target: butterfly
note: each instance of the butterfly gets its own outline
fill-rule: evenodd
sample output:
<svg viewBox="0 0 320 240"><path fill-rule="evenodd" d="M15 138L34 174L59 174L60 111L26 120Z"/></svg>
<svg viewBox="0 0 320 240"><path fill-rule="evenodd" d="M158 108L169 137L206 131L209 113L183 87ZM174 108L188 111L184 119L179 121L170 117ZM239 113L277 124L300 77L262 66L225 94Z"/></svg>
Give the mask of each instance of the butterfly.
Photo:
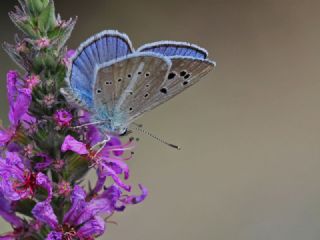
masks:
<svg viewBox="0 0 320 240"><path fill-rule="evenodd" d="M68 100L76 103L91 113L95 122L100 124L102 129L111 134L121 135L125 133L130 125L144 113L167 101L198 81L215 67L215 62L207 59L208 55L206 50L196 45L183 42L163 41L146 44L135 50L127 35L114 30L107 30L93 36L80 45L74 56L70 59L71 63L66 76L67 87L61 90Z"/></svg>

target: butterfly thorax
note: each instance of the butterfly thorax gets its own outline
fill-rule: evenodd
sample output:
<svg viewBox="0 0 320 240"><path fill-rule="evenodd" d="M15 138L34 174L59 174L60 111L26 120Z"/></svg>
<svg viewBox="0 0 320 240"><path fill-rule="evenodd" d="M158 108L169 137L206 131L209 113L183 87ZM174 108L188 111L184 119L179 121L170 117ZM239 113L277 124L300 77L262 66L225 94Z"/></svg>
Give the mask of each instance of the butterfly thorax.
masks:
<svg viewBox="0 0 320 240"><path fill-rule="evenodd" d="M100 122L102 123L98 125L100 129L102 132L106 132L112 135L120 135L124 134L127 130L127 128L128 126L124 124L125 122L123 117L122 115L124 114L117 114L111 115L106 113L108 112L104 111L100 111L99 113L95 114L95 119L92 120L95 122Z"/></svg>

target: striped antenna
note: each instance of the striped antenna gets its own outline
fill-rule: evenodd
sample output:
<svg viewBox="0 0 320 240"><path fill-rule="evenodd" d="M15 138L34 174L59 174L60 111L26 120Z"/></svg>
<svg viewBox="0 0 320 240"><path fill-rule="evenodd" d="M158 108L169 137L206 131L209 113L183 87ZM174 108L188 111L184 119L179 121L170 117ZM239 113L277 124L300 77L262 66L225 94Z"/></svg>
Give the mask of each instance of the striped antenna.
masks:
<svg viewBox="0 0 320 240"><path fill-rule="evenodd" d="M131 123L135 126L134 129L144 134L149 136L158 141L168 146L178 150L181 150L181 148L177 145L169 143L166 141L160 138L146 130L147 129L142 128L142 125L141 124L133 123Z"/></svg>

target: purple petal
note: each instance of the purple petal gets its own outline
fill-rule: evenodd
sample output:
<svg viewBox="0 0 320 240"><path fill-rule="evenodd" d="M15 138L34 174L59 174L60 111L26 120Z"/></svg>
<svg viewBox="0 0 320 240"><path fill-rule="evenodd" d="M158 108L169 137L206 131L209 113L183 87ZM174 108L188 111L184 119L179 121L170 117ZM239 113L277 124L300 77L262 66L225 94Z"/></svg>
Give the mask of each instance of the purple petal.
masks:
<svg viewBox="0 0 320 240"><path fill-rule="evenodd" d="M95 218L87 222L79 229L77 233L80 238L86 238L93 237L93 236L97 237L101 235L105 232L105 223L103 219L99 217L95 217Z"/></svg>
<svg viewBox="0 0 320 240"><path fill-rule="evenodd" d="M17 228L21 227L23 226L23 222L20 218L16 216L12 210L11 205L11 201L8 200L4 198L4 197L0 192L0 216L3 218L12 225Z"/></svg>
<svg viewBox="0 0 320 240"><path fill-rule="evenodd" d="M63 240L63 234L60 232L50 232L47 237L46 240Z"/></svg>
<svg viewBox="0 0 320 240"><path fill-rule="evenodd" d="M73 190L71 197L71 201L72 203L71 207L64 217L64 223L69 223L71 224L75 222L78 217L82 212L86 205L86 200L85 202L86 197L86 193L85 192L80 186L76 185Z"/></svg>
<svg viewBox="0 0 320 240"><path fill-rule="evenodd" d="M42 173L38 173L36 177L36 184L47 190L48 195L48 199L47 199L48 201L52 199L52 184L48 177Z"/></svg>
<svg viewBox="0 0 320 240"><path fill-rule="evenodd" d="M131 196L127 197L124 201L125 204L137 204L141 202L146 198L148 194L148 190L143 185L139 184L139 187L142 192L143 193L139 196Z"/></svg>
<svg viewBox="0 0 320 240"><path fill-rule="evenodd" d="M108 176L112 177L112 178L117 185L129 192L131 191L131 186L124 183L114 170L108 166L104 164L101 164L100 169L101 173L101 177L104 176Z"/></svg>
<svg viewBox="0 0 320 240"><path fill-rule="evenodd" d="M70 151L69 150L77 153L81 155L87 154L90 152L87 149L86 145L83 143L78 141L73 137L69 135L65 138L63 145L62 143L61 151L62 149L62 152Z"/></svg>
<svg viewBox="0 0 320 240"><path fill-rule="evenodd" d="M25 91L20 90L14 102L11 102L10 105L9 118L10 122L14 125L17 125L21 119L23 115L27 113L29 106L31 102L31 92Z"/></svg>
<svg viewBox="0 0 320 240"><path fill-rule="evenodd" d="M97 173L98 178L96 184L96 185L93 191L94 193L98 193L99 192L103 189L105 182L107 178L107 176L106 175L101 173L99 169L98 168Z"/></svg>
<svg viewBox="0 0 320 240"><path fill-rule="evenodd" d="M53 229L57 228L58 222L56 215L55 215L52 207L49 202L45 201L43 202L41 202L37 203L35 207L33 208L32 213L35 218L41 222L46 224L50 226Z"/></svg>
<svg viewBox="0 0 320 240"><path fill-rule="evenodd" d="M9 103L14 102L14 97L16 96L17 92L17 88L16 86L18 79L19 76L17 71L9 71L7 74L7 89L8 99Z"/></svg>
<svg viewBox="0 0 320 240"><path fill-rule="evenodd" d="M0 236L0 240L16 240L15 234L11 233L12 234L8 234L4 236Z"/></svg>
<svg viewBox="0 0 320 240"><path fill-rule="evenodd" d="M71 49L69 50L68 50L64 57L66 58L70 58L74 56L76 52L76 51L72 49Z"/></svg>
<svg viewBox="0 0 320 240"><path fill-rule="evenodd" d="M130 171L128 165L121 159L112 158L108 158L107 161L112 164L110 167L117 172L115 169L116 168L120 169L120 171L118 170L121 175L122 171L124 174L124 179L126 180L128 179L130 175Z"/></svg>
<svg viewBox="0 0 320 240"><path fill-rule="evenodd" d="M0 130L0 146L4 146L8 143L9 143L13 136L14 136L15 132L15 128L10 128L7 130Z"/></svg>
<svg viewBox="0 0 320 240"><path fill-rule="evenodd" d="M48 155L44 154L40 153L42 154L38 154L37 157L39 157L43 158L44 161L36 164L35 167L35 168L37 171L41 171L48 168L53 162L53 161Z"/></svg>
<svg viewBox="0 0 320 240"><path fill-rule="evenodd" d="M102 151L101 151L100 155L102 156L106 156L106 157L110 156L111 151L115 156L119 156L123 155L124 151L125 151L121 141L118 137L112 136L110 140L106 145ZM115 148L118 150L111 150Z"/></svg>

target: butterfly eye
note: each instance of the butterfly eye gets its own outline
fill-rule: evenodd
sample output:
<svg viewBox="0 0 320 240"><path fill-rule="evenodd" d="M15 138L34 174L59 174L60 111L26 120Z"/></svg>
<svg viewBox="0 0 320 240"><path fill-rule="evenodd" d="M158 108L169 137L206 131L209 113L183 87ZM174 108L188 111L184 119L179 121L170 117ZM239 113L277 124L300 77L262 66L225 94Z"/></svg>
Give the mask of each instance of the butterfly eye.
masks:
<svg viewBox="0 0 320 240"><path fill-rule="evenodd" d="M167 88L163 88L159 91L162 92L160 93L167 94L168 91Z"/></svg>
<svg viewBox="0 0 320 240"><path fill-rule="evenodd" d="M169 81L170 80L174 78L175 78L176 74L177 73L171 72L168 76Z"/></svg>
<svg viewBox="0 0 320 240"><path fill-rule="evenodd" d="M97 93L99 94L103 91L101 89L97 89L96 92Z"/></svg>

